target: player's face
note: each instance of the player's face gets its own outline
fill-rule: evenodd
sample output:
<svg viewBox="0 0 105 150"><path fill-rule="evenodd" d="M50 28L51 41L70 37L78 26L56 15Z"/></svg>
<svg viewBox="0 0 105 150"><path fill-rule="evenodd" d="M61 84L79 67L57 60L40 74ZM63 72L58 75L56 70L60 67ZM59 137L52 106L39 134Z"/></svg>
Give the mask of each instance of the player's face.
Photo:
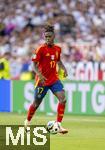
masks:
<svg viewBox="0 0 105 150"><path fill-rule="evenodd" d="M54 33L50 32L45 32L45 40L48 45L52 45L54 42Z"/></svg>

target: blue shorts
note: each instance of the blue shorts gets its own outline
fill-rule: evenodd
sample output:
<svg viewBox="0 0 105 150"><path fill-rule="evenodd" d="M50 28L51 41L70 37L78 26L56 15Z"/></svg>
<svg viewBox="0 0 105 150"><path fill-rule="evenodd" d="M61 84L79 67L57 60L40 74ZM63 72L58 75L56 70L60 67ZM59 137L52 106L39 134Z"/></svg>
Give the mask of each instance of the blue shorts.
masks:
<svg viewBox="0 0 105 150"><path fill-rule="evenodd" d="M58 81L56 81L53 85L49 86L37 86L35 89L34 94L34 98L37 99L43 99L46 94L47 93L49 89L54 93L59 92L63 90L63 85L59 79Z"/></svg>

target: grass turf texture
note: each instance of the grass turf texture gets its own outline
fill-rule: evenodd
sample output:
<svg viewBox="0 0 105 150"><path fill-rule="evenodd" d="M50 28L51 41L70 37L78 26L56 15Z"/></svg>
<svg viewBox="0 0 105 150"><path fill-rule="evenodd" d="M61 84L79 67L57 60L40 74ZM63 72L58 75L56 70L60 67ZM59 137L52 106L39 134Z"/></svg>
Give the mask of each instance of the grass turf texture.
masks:
<svg viewBox="0 0 105 150"><path fill-rule="evenodd" d="M55 135L51 135L51 141L50 150L105 150L105 117L86 116L70 116L70 115L64 117L64 120L62 125L67 128L68 128L69 132L68 134L64 135L59 134ZM0 113L0 125L14 125L23 124L24 121L26 117L26 115L24 114L4 113L3 113ZM56 116L50 116L42 115L37 113L37 115L33 118L32 122L33 126L35 124L41 125L39 124L45 124L49 121L51 120L55 120Z"/></svg>

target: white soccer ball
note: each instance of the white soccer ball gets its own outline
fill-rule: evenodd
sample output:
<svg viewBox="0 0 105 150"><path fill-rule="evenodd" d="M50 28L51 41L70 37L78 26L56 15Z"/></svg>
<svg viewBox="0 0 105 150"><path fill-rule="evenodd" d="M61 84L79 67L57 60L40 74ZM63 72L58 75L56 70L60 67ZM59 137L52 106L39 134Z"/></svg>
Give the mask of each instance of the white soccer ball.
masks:
<svg viewBox="0 0 105 150"><path fill-rule="evenodd" d="M47 129L49 133L53 134L57 134L59 131L60 130L60 126L58 122L54 121L49 121L47 124Z"/></svg>

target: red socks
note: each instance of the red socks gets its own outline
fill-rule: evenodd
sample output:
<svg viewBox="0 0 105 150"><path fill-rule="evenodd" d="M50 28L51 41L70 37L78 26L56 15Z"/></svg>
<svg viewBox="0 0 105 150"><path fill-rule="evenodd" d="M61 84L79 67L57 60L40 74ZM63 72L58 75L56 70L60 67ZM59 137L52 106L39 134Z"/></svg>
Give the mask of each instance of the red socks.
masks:
<svg viewBox="0 0 105 150"><path fill-rule="evenodd" d="M34 114L36 109L34 105L31 104L28 111L27 119L29 122L32 118Z"/></svg>
<svg viewBox="0 0 105 150"><path fill-rule="evenodd" d="M61 122L63 118L65 109L65 104L59 103L58 102L57 115L57 122Z"/></svg>
<svg viewBox="0 0 105 150"><path fill-rule="evenodd" d="M58 102L57 115L57 122L61 122L63 118L65 109L65 104L59 103ZM31 120L36 110L35 106L34 105L30 105L28 112L27 119L29 122Z"/></svg>

